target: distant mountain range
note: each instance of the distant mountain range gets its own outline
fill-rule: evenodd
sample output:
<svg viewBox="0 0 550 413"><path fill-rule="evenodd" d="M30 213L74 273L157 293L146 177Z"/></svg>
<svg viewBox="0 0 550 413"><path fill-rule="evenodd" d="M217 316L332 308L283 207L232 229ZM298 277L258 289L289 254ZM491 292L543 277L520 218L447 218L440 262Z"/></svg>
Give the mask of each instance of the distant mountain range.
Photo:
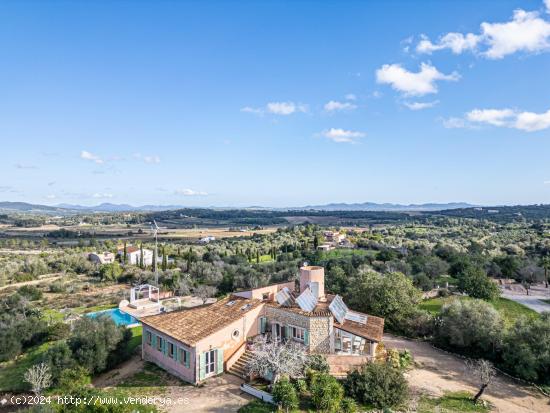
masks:
<svg viewBox="0 0 550 413"><path fill-rule="evenodd" d="M366 202L364 203L333 203L322 205L308 206L301 208L296 208L302 210L312 210L335 211L436 211L454 209L477 207L474 205L462 202L442 203L407 204L379 203Z"/></svg>
<svg viewBox="0 0 550 413"><path fill-rule="evenodd" d="M94 206L87 206L68 204L65 203L52 206L26 203L24 202L0 202L0 212L7 213L29 213L53 215L59 215L76 214L84 212L128 212L173 210L182 209L187 207L180 205L152 205L134 206L127 204L120 204L104 203ZM290 210L344 211L435 211L475 207L476 205L460 202L447 203L403 204L364 202L366 203L333 203L322 205L312 205L301 207L275 208L263 207L248 207L244 208L228 207L221 208L217 207L205 208L208 209L247 209L251 210L256 209L281 211Z"/></svg>

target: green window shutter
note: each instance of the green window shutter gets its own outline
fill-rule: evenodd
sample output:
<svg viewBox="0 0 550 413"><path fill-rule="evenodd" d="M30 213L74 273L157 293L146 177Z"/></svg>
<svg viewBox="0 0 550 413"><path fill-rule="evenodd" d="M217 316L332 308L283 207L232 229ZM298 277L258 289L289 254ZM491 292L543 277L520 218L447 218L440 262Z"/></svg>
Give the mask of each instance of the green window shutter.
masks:
<svg viewBox="0 0 550 413"><path fill-rule="evenodd" d="M304 330L304 343L305 345L309 345L309 332L308 330Z"/></svg>
<svg viewBox="0 0 550 413"><path fill-rule="evenodd" d="M216 374L224 373L223 372L223 366L224 362L223 355L223 349L218 349L217 352L217 367Z"/></svg>
<svg viewBox="0 0 550 413"><path fill-rule="evenodd" d="M175 357L174 357L176 362L180 362L181 359L180 358L181 356L180 355L181 349L179 347L175 347Z"/></svg>
<svg viewBox="0 0 550 413"><path fill-rule="evenodd" d="M168 355L167 354L167 343L166 339L162 339L162 348L164 356Z"/></svg>
<svg viewBox="0 0 550 413"><path fill-rule="evenodd" d="M184 355L185 367L188 368L190 367L190 352L185 350L184 351Z"/></svg>
<svg viewBox="0 0 550 413"><path fill-rule="evenodd" d="M201 353L199 357L199 379L202 380L205 378L205 365L206 353Z"/></svg>
<svg viewBox="0 0 550 413"><path fill-rule="evenodd" d="M266 331L266 323L267 321L265 317L260 317L259 329L259 333L262 334L264 334Z"/></svg>
<svg viewBox="0 0 550 413"><path fill-rule="evenodd" d="M288 339L292 339L292 330L290 326L286 326L286 338Z"/></svg>

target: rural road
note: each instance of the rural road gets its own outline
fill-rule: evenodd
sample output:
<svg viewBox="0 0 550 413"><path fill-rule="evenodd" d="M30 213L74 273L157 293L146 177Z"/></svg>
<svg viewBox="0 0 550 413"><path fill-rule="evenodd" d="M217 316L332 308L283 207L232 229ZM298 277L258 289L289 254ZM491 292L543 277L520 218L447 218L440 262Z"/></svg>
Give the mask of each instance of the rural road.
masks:
<svg viewBox="0 0 550 413"><path fill-rule="evenodd" d="M464 360L460 358L437 349L425 342L411 340L384 334L384 342L387 348L406 349L412 353L417 366L409 372L408 380L412 388L420 392L431 394L435 396L442 396L445 392L464 391L475 392L477 384L466 368ZM519 383L499 373L482 397L494 405L493 412L504 413L541 413L550 412L550 398L546 397L534 388Z"/></svg>
<svg viewBox="0 0 550 413"><path fill-rule="evenodd" d="M58 275L50 274L49 275L41 276L44 278L40 278L35 280L27 281L16 283L9 284L0 287L0 290L2 290L10 288L18 288L22 286L29 285L35 285L40 284L46 282L51 282L56 280L62 277L62 275L56 274Z"/></svg>

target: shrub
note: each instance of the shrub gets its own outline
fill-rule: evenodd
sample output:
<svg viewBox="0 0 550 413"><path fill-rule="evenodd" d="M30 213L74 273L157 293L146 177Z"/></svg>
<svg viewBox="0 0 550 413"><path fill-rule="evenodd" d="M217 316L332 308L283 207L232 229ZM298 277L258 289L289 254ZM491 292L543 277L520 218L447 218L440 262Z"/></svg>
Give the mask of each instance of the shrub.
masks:
<svg viewBox="0 0 550 413"><path fill-rule="evenodd" d="M287 413L297 408L298 406L298 397L296 391L294 387L287 378L283 378L276 383L273 387L272 393L274 402L281 408L285 410Z"/></svg>
<svg viewBox="0 0 550 413"><path fill-rule="evenodd" d="M42 291L38 288L34 286L30 285L26 285L21 287L17 290L18 294L26 298L31 301L35 301L41 299L43 295Z"/></svg>
<svg viewBox="0 0 550 413"><path fill-rule="evenodd" d="M71 350L65 342L61 342L54 345L47 350L43 356L42 361L49 366L52 377L53 383L58 384L62 371L73 368L76 364L73 358Z"/></svg>
<svg viewBox="0 0 550 413"><path fill-rule="evenodd" d="M361 369L350 372L347 377L344 384L346 392L349 396L362 403L372 405L377 408L391 408L396 407L404 403L408 394L408 386L401 370L394 368L388 363L367 363Z"/></svg>
<svg viewBox="0 0 550 413"><path fill-rule="evenodd" d="M55 341L67 338L70 334L70 326L67 324L59 322L51 325L47 327L47 333L49 341Z"/></svg>
<svg viewBox="0 0 550 413"><path fill-rule="evenodd" d="M473 356L485 356L494 354L495 349L499 346L502 339L503 321L499 313L489 304L481 300L462 299L462 300L457 299L448 304L444 305L441 311L439 320L436 326L434 339L437 343L445 347L454 349Z"/></svg>
<svg viewBox="0 0 550 413"><path fill-rule="evenodd" d="M12 359L16 356L21 353L22 347L21 340L16 330L12 328L5 328L0 330L0 362L5 361Z"/></svg>
<svg viewBox="0 0 550 413"><path fill-rule="evenodd" d="M64 283L59 281L56 281L49 285L49 291L52 293L62 293L66 291L66 287Z"/></svg>
<svg viewBox="0 0 550 413"><path fill-rule="evenodd" d="M320 354L313 354L308 357L307 367L317 372L322 373L329 373L330 369L330 367L327 361L326 357Z"/></svg>
<svg viewBox="0 0 550 413"><path fill-rule="evenodd" d="M504 341L502 359L503 357L504 367L513 374L527 380L543 382L547 384L550 383L550 313L546 312L541 314L540 318L532 319L524 317L520 318L510 330Z"/></svg>
<svg viewBox="0 0 550 413"><path fill-rule="evenodd" d="M62 370L58 382L58 386L60 390L69 394L73 394L80 391L91 383L91 379L88 371L84 368L80 366L77 366L71 369L66 369Z"/></svg>
<svg viewBox="0 0 550 413"><path fill-rule="evenodd" d="M313 377L310 387L311 394L313 403L319 411L332 412L338 412L344 395L344 390L343 388L334 377L327 374L318 374Z"/></svg>
<svg viewBox="0 0 550 413"><path fill-rule="evenodd" d="M357 403L351 398L347 397L342 400L340 407L340 412L345 413L356 413L358 410Z"/></svg>
<svg viewBox="0 0 550 413"><path fill-rule="evenodd" d="M306 381L303 379L297 379L296 381L295 379L294 385L298 393L303 395L304 394L308 391L308 387Z"/></svg>

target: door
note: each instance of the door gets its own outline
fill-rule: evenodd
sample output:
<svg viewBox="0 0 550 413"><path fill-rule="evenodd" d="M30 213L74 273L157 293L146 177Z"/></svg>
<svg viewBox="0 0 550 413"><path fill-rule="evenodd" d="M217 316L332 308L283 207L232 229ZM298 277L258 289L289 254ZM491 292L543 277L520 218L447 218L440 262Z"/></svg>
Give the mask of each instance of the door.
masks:
<svg viewBox="0 0 550 413"><path fill-rule="evenodd" d="M206 351L205 366L205 372L206 376L213 374L216 370L215 359L216 354L216 350L211 350L207 352Z"/></svg>

